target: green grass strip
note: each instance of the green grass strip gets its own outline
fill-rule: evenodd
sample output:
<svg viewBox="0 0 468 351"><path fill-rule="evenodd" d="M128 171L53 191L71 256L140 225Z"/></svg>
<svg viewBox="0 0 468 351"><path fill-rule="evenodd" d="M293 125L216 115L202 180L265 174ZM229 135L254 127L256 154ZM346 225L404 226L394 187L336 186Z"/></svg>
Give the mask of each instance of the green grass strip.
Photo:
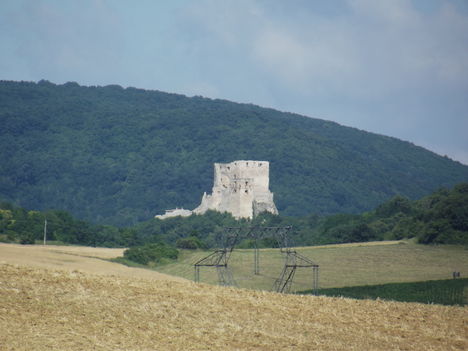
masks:
<svg viewBox="0 0 468 351"><path fill-rule="evenodd" d="M354 298L359 299L381 299L405 302L416 302L430 304L455 305L468 305L468 278L460 279L436 280L422 282L400 283L396 283L336 288L320 289L319 295ZM300 292L303 294L312 294L311 290Z"/></svg>

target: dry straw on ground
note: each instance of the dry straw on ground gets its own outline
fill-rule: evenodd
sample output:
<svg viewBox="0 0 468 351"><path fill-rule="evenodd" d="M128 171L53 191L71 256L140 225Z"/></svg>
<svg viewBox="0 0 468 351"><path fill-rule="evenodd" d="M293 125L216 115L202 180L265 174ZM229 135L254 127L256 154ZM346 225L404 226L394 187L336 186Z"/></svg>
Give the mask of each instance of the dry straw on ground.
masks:
<svg viewBox="0 0 468 351"><path fill-rule="evenodd" d="M307 350L467 350L468 321L466 308L418 304L288 295L217 287L200 284L143 278L134 278L30 267L3 263L0 267L0 350Z"/></svg>
<svg viewBox="0 0 468 351"><path fill-rule="evenodd" d="M67 271L74 270L87 273L106 275L114 275L126 277L138 277L165 280L185 281L185 279L140 268L131 268L123 265L110 262L108 259L122 256L124 249L101 248L74 246L53 246L31 245L17 245L0 243L0 262L31 266L45 268L59 269Z"/></svg>

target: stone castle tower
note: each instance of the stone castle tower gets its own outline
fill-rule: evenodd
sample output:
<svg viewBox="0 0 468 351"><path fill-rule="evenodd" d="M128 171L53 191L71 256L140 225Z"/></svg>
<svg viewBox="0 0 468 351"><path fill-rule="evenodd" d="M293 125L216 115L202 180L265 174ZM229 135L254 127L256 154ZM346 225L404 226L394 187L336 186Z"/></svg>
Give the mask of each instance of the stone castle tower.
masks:
<svg viewBox="0 0 468 351"><path fill-rule="evenodd" d="M214 163L214 184L211 195L204 193L201 204L192 212L202 214L211 209L221 212L229 212L236 218L250 218L264 211L275 214L279 214L273 200L273 194L269 190L269 161L246 161L242 160L229 163Z"/></svg>

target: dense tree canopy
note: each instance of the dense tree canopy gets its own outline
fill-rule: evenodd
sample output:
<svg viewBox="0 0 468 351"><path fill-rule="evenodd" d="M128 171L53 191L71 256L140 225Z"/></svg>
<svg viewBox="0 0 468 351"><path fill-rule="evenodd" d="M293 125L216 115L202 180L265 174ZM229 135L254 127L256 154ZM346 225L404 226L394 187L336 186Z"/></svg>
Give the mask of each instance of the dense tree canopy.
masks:
<svg viewBox="0 0 468 351"><path fill-rule="evenodd" d="M101 224L131 226L177 206L192 209L198 205L204 191L210 192L213 180L213 163L243 159L270 160L270 184L279 212L285 216L323 215L341 213L358 213L369 210L398 194L411 199L419 198L442 186L449 187L468 179L468 167L403 141L342 126L338 124L251 105L130 88L124 89L120 86L84 87L74 83L56 85L46 81L35 83L2 81L0 89L0 198L21 207L43 210L52 209L66 210L78 218Z"/></svg>
<svg viewBox="0 0 468 351"><path fill-rule="evenodd" d="M289 244L297 246L381 240L397 240L407 238L415 238L420 242L426 244L460 244L468 246L468 183L460 183L452 189L441 189L430 195L419 200L412 201L401 196L397 196L379 206L374 210L357 215L351 214L341 214L326 216L311 215L299 217L287 217L264 213L251 220L235 220L230 214L210 211L203 215L192 215L188 217L175 217L163 220L153 219L129 228L118 228L107 225L94 225L74 218L65 211L27 211L6 203L0 204L0 241L28 243L43 239L44 220L48 220L48 239L66 243L87 245L136 247L146 248L130 251L137 256L148 257L147 249L154 253L166 245L175 246L185 249L194 249L220 246L224 227L247 226L292 226L293 230ZM266 238L257 244L261 247L276 247L279 243L273 238ZM245 238L238 246L245 248L253 247L253 241Z"/></svg>

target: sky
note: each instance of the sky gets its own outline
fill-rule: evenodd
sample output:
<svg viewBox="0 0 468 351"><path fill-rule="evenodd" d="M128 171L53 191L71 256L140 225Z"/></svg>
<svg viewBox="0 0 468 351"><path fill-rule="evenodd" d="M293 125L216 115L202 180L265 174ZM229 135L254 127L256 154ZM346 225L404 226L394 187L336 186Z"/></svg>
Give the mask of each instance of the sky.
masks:
<svg viewBox="0 0 468 351"><path fill-rule="evenodd" d="M0 0L0 80L37 81L44 79L59 84L71 81L84 85L106 86L110 84L249 103L336 122L340 124L405 140L468 165L468 0L135 0Z"/></svg>

